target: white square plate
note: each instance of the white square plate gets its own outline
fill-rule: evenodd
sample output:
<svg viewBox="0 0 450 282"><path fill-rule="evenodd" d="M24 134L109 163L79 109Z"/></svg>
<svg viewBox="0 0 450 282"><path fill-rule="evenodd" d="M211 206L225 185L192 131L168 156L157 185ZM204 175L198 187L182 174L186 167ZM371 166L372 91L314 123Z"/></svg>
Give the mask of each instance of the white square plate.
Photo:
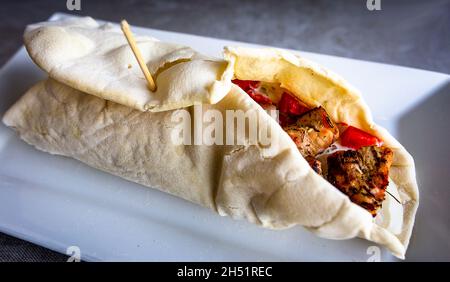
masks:
<svg viewBox="0 0 450 282"><path fill-rule="evenodd" d="M175 197L124 180L91 168L72 159L50 155L39 151L21 141L15 133L1 124L0 129L0 231L63 253L71 246L79 246L83 260L169 261L178 260L198 261L203 260L226 261L314 261L364 261L368 259L367 248L373 244L360 239L337 241L318 238L300 227L282 231L267 230L248 223L218 216L210 211ZM409 260L429 259L450 259L449 166L450 156L448 147L450 114L449 76L440 73L303 52L298 53L337 72L362 91L378 123L388 128L415 157L421 200L415 228L407 256ZM0 111L1 115L32 85L46 76L34 65L23 47L0 70ZM162 40L188 45L206 54L220 56L223 47L227 45L252 45L243 43L136 27L134 32L153 36ZM381 256L384 261L395 260L386 250L382 249ZM68 16L63 14L54 14L53 19Z"/></svg>

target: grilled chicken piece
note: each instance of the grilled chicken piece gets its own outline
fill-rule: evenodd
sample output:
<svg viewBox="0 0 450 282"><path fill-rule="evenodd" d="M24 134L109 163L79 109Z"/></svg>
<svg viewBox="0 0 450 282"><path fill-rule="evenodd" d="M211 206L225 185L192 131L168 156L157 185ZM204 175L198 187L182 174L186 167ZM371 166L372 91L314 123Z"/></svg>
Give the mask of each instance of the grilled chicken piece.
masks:
<svg viewBox="0 0 450 282"><path fill-rule="evenodd" d="M322 175L322 167L321 162L313 157L308 156L306 159L309 164L314 171L320 175Z"/></svg>
<svg viewBox="0 0 450 282"><path fill-rule="evenodd" d="M385 198L385 192L388 185L388 176L393 157L393 153L391 149L384 147L371 146L369 147L363 147L356 151L353 150L341 151L336 152L327 158L328 173L327 176L328 181L349 197L351 201L359 205L367 210L375 217Z"/></svg>
<svg viewBox="0 0 450 282"><path fill-rule="evenodd" d="M284 127L284 129L294 141L302 155L306 157L310 156L313 157L322 152L332 144L339 136L339 132L338 128L331 120L323 107L317 107L305 113L299 117L295 123Z"/></svg>

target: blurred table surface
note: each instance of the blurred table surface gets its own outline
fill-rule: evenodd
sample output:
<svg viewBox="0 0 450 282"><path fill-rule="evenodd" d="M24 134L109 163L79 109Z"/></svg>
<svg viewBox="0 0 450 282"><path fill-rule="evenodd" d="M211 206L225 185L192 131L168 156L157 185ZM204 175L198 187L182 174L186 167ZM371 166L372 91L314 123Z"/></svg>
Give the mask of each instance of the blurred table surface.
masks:
<svg viewBox="0 0 450 282"><path fill-rule="evenodd" d="M366 6L366 0L287 0L229 1L223 0L168 0L164 1L120 0L107 1L93 0L81 0L81 11L67 11L66 1L44 0L37 1L27 0L3 0L0 6L0 32L2 36L0 43L0 65L4 64L22 44L22 34L26 25L35 22L47 20L54 12L63 12L81 15L87 15L100 19L117 22L125 17L131 24L152 28L267 45L365 60L407 66L446 73L450 73L450 0L381 0L381 11L369 11ZM36 245L0 233L0 261L65 261L67 257Z"/></svg>

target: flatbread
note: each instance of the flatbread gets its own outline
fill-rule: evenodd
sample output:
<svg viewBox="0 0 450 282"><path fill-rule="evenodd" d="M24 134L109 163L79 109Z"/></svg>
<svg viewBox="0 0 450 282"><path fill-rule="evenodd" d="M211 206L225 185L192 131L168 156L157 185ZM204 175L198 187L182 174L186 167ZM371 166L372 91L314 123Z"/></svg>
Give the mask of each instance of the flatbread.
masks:
<svg viewBox="0 0 450 282"><path fill-rule="evenodd" d="M3 122L16 130L22 139L40 150L77 159L91 166L137 183L172 194L236 219L244 219L267 228L278 229L301 225L320 236L335 239L346 239L358 236L386 246L397 257L404 258L410 237L418 202L418 194L413 159L401 145L387 131L373 123L369 110L357 90L333 73L313 63L287 52L271 49L226 48L225 60L207 59L189 48L165 43L146 37L138 37L138 43L153 73L162 67L163 71L156 76L157 92L149 93L134 58L118 28L99 25L89 17L61 22L45 23L30 26L25 35L27 49L35 62L48 72L51 78L35 85L4 115ZM376 224L369 212L351 202L349 198L312 170L291 139L273 118L237 86L232 86L230 81L233 75L237 78L279 83L301 99L311 105L322 105L334 120L354 125L383 139L386 145L394 150L394 161L389 175L399 190L403 204L403 221L401 233L396 234ZM170 139L174 129L173 116L182 111L190 113L192 120L199 116L203 119L209 110L215 110L225 115L227 110L255 111L259 119L258 124L268 126L272 142L270 146L250 142L248 136L237 137L237 145L196 145L176 144ZM233 132L237 129L226 124L224 128ZM194 105L203 104L200 112ZM120 67L133 64L131 69ZM179 61L188 58L188 62Z"/></svg>
<svg viewBox="0 0 450 282"><path fill-rule="evenodd" d="M246 220L268 228L279 229L302 225L324 237L338 239L352 238L358 235L386 246L398 257L404 257L405 247L397 237L374 224L371 214L353 203L344 195L311 169L289 137L271 116L267 115L251 98L235 86L218 104L204 105L202 112L196 112L193 106L187 108L155 113L140 111L84 93L49 78L34 86L8 110L3 119L4 124L15 129L23 140L39 149L50 153L74 158L96 168L149 187L155 188L211 209L224 216ZM225 114L226 110L256 111L261 122L270 126L270 137L278 136L272 146L262 146L250 143L246 137L241 141L242 145L176 145L170 140L174 127L173 114L186 109L194 118L196 114L204 115L211 108Z"/></svg>
<svg viewBox="0 0 450 282"><path fill-rule="evenodd" d="M203 56L191 48L181 45L163 42L148 36L136 36L137 45L155 81L157 88L155 92L149 91L146 81L131 50L120 28L111 24L100 24L88 16L83 18L72 18L51 22L44 22L27 26L24 36L25 45L31 59L53 78L67 85L93 95L125 105L143 111L163 111L192 105L196 103L216 103L227 94L231 86L230 78L232 74L225 61Z"/></svg>

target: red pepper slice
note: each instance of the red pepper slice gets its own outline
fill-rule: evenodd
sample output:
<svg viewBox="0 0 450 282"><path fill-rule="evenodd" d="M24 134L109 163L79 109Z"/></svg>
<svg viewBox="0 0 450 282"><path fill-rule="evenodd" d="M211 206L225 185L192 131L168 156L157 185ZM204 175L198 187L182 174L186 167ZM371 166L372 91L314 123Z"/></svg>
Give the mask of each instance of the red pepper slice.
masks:
<svg viewBox="0 0 450 282"><path fill-rule="evenodd" d="M296 118L295 117L303 114L310 110L307 105L303 103L287 92L283 92L282 96L278 104L279 116L279 122L282 126L286 126L290 124L295 123ZM273 101L267 96L255 90L259 87L260 81L244 80L235 79L231 81L242 89L256 102L265 109L268 105L273 105Z"/></svg>
<svg viewBox="0 0 450 282"><path fill-rule="evenodd" d="M272 100L267 96L263 94L259 93L255 90L259 85L259 81L245 80L240 80L236 79L231 81L242 89L256 102L263 107L268 105L272 105Z"/></svg>
<svg viewBox="0 0 450 282"><path fill-rule="evenodd" d="M264 105L268 105L272 104L272 100L267 96L266 95L257 93L255 90L250 90L246 92L249 94L248 95L256 102L260 105L262 106Z"/></svg>
<svg viewBox="0 0 450 282"><path fill-rule="evenodd" d="M310 110L309 109L304 103L303 103L291 95L286 92L284 92L278 104L278 108L280 112L280 113L292 115L300 115Z"/></svg>
<svg viewBox="0 0 450 282"><path fill-rule="evenodd" d="M381 146L382 144L382 140L353 126L348 126L348 128L342 133L341 138L341 144L344 146L355 149L356 150L360 149L361 147L370 146Z"/></svg>
<svg viewBox="0 0 450 282"><path fill-rule="evenodd" d="M335 124L339 127L338 128L340 133L343 133L349 126L349 125L343 122L339 122Z"/></svg>
<svg viewBox="0 0 450 282"><path fill-rule="evenodd" d="M233 79L232 82L237 85L246 92L250 91L248 90L256 89L259 85L259 81L245 80Z"/></svg>

